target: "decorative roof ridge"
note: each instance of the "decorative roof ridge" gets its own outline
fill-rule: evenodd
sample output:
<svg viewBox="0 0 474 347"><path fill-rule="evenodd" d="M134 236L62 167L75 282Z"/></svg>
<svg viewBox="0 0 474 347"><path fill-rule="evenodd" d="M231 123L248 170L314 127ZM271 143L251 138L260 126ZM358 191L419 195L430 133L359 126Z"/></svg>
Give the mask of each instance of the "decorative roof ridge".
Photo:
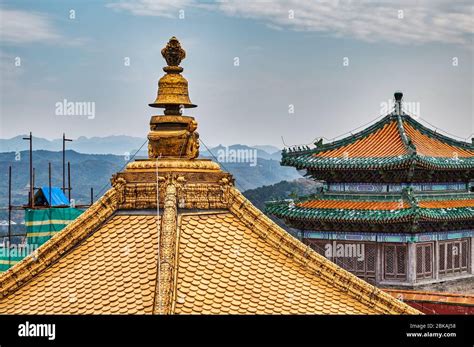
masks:
<svg viewBox="0 0 474 347"><path fill-rule="evenodd" d="M419 207L418 199L416 197L414 193L414 190L410 187L406 187L402 189L402 199L408 202L412 209L416 212L418 211Z"/></svg>
<svg viewBox="0 0 474 347"><path fill-rule="evenodd" d="M31 255L26 257L8 270L0 275L0 300L18 289L55 262L98 229L98 227L108 220L118 208L120 197L119 191L123 188L124 182L119 181L88 209L58 233L54 235Z"/></svg>
<svg viewBox="0 0 474 347"><path fill-rule="evenodd" d="M410 207L410 213L412 216L411 225L412 223L412 230L417 232L419 223L423 213L422 212L417 199L414 195L414 191L411 187L407 187L402 189L402 194L403 200L407 201L409 203Z"/></svg>
<svg viewBox="0 0 474 347"><path fill-rule="evenodd" d="M158 249L157 272L153 310L153 314L171 314L174 306L173 301L175 290L175 283L177 267L177 251L176 247L178 243L177 206L177 192L179 188L179 182L180 178L169 174L165 192L163 213L160 222L160 226L158 236Z"/></svg>
<svg viewBox="0 0 474 347"><path fill-rule="evenodd" d="M368 305L377 307L382 313L413 314L420 314L420 312L413 308L394 298L345 270L339 267L293 237L281 228L248 201L236 188L232 187L229 191L229 209L231 213L257 234L264 241L276 249L283 251L286 256L293 259L318 276L324 277L328 281L332 283L342 291L347 293Z"/></svg>
<svg viewBox="0 0 474 347"><path fill-rule="evenodd" d="M417 151L416 147L406 132L403 124L402 117L401 115L397 115L397 128L402 141L409 155L414 156L412 155L417 155Z"/></svg>
<svg viewBox="0 0 474 347"><path fill-rule="evenodd" d="M425 126L407 114L400 116L417 130L426 135L432 138L442 141L447 142L454 146L459 147L470 150L474 150L474 144L467 142L454 139L445 135L439 133Z"/></svg>
<svg viewBox="0 0 474 347"><path fill-rule="evenodd" d="M395 120L396 119L394 115L390 113L386 115L381 119L377 121L368 127L354 134L352 134L341 139L330 142L326 144L322 144L312 149L302 150L297 150L293 151L284 149L282 152L282 157L288 156L289 157L302 155L307 154L314 155L314 154L330 150L353 143L370 135L371 133L380 129L387 124Z"/></svg>

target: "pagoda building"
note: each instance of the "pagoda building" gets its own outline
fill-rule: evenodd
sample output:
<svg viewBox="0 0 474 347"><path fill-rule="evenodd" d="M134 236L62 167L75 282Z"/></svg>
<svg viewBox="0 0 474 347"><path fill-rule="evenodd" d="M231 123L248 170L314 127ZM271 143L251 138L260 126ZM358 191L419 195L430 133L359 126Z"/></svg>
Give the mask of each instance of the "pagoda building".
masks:
<svg viewBox="0 0 474 347"><path fill-rule="evenodd" d="M281 165L294 167L313 179L322 181L323 187L315 194L292 200L269 202L266 207L268 213L283 219L288 225L301 231L303 242L354 274L378 286L403 286L414 287L418 285L470 277L474 275L474 202L472 182L474 175L474 144L454 140L424 126L414 118L402 111L402 92L396 92L394 111L364 130L331 143L323 144L321 140L315 144L315 148L300 147L283 151Z"/></svg>
<svg viewBox="0 0 474 347"><path fill-rule="evenodd" d="M111 179L112 187L96 202L75 220L46 242L33 254L0 275L0 314L416 314L420 312L342 269L287 233L252 205L234 186L234 179L210 159L198 159L199 139L196 118L181 114L184 109L196 107L189 99L187 80L181 75L183 68L179 66L186 53L174 36L161 52L168 65L164 69L166 74L159 80L157 98L150 106L164 109L164 115L151 116L148 149L149 158L130 162L124 171L116 174Z"/></svg>

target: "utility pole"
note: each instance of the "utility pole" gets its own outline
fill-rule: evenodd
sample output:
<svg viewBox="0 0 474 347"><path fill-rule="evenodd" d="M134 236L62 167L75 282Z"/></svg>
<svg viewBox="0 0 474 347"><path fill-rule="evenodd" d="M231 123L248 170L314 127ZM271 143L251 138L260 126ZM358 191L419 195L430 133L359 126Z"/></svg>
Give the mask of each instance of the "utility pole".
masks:
<svg viewBox="0 0 474 347"><path fill-rule="evenodd" d="M11 202L12 176L12 168L13 167L9 166L9 171L8 192L8 246L7 244L8 249L9 261L8 266L12 265L11 264L11 247L10 249L11 241L11 218L12 206Z"/></svg>
<svg viewBox="0 0 474 347"><path fill-rule="evenodd" d="M63 180L62 189L64 194L66 190L66 179L65 170L66 172L65 163L65 153L66 149L65 149L67 141L72 142L72 139L68 139L65 137L65 133L63 133L63 138L62 145L63 143L62 154L62 164L63 172L62 170L63 176Z"/></svg>
<svg viewBox="0 0 474 347"><path fill-rule="evenodd" d="M29 142L29 171L30 175L29 179L30 183L29 202L29 207L32 208L34 207L34 198L33 169L33 163L32 152L33 140L32 133L31 131L29 137L26 137L22 139L24 140L28 140Z"/></svg>
<svg viewBox="0 0 474 347"><path fill-rule="evenodd" d="M51 208L52 206L52 191L51 193L52 185L52 177L51 162L49 162L48 165L48 175L49 193L49 204Z"/></svg>
<svg viewBox="0 0 474 347"><path fill-rule="evenodd" d="M68 172L68 199L70 205L71 203L71 176L70 163L68 160L68 166L67 164Z"/></svg>
<svg viewBox="0 0 474 347"><path fill-rule="evenodd" d="M32 197L33 208L34 206L34 200L35 184L35 169L33 166L33 173L32 177L33 177L32 181L33 185L33 191L32 189L33 195L32 194L33 199Z"/></svg>

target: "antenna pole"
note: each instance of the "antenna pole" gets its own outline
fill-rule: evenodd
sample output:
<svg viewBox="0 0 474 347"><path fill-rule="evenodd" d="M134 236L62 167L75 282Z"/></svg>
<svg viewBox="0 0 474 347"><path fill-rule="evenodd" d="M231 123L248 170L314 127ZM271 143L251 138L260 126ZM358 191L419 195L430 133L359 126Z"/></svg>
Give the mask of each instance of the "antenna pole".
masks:
<svg viewBox="0 0 474 347"><path fill-rule="evenodd" d="M48 175L49 177L49 202L51 208L52 206L52 191L51 193L52 185L52 176L51 163L50 161L48 167L49 171Z"/></svg>
<svg viewBox="0 0 474 347"><path fill-rule="evenodd" d="M68 160L68 166L67 164L68 168L68 198L70 204L71 201L71 176L70 167L70 163Z"/></svg>
<svg viewBox="0 0 474 347"><path fill-rule="evenodd" d="M63 180L62 189L64 194L66 190L66 186L65 167L65 161L66 143L67 141L71 142L73 140L71 139L67 139L65 135L65 133L63 133L62 150L62 160L63 176Z"/></svg>
<svg viewBox="0 0 474 347"><path fill-rule="evenodd" d="M8 265L10 266L11 264L11 254L10 250L11 240L11 215L12 207L11 200L12 172L12 168L13 167L9 166L9 171L8 192L8 246L7 244L8 249L9 261Z"/></svg>
<svg viewBox="0 0 474 347"><path fill-rule="evenodd" d="M31 206L33 209L35 205L34 204L34 197L35 181L35 168L31 169L33 170L32 175L32 184L33 184L31 192L32 192L32 202Z"/></svg>
<svg viewBox="0 0 474 347"><path fill-rule="evenodd" d="M62 186L63 194L65 191L65 133L63 133L62 150L62 166L63 182Z"/></svg>
<svg viewBox="0 0 474 347"><path fill-rule="evenodd" d="M29 142L29 183L30 187L29 198L29 207L32 208L34 203L33 202L34 193L33 184L33 167L32 150L33 140L32 136L32 132L31 131L29 137L24 137L23 140L28 140Z"/></svg>
<svg viewBox="0 0 474 347"><path fill-rule="evenodd" d="M90 204L92 207L93 203L93 187L91 187L90 190Z"/></svg>

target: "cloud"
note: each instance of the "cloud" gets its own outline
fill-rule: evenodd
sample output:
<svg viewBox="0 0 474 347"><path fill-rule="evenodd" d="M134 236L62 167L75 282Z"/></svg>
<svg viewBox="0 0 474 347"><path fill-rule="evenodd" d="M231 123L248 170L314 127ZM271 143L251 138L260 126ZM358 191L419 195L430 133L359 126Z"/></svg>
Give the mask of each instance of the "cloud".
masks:
<svg viewBox="0 0 474 347"><path fill-rule="evenodd" d="M270 28L277 30L290 30L321 33L333 37L347 37L368 42L384 41L400 44L447 43L466 45L472 44L474 29L474 5L469 1L452 2L439 0L414 1L410 0L386 1L360 0L356 1L346 0L311 1L301 0L248 1L230 0L204 4L191 0L168 1L164 0L123 0L106 6L119 10L126 10L136 15L175 17L180 9L187 7L196 7L223 12L227 16L253 19L263 22Z"/></svg>
<svg viewBox="0 0 474 347"><path fill-rule="evenodd" d="M43 14L11 9L0 8L0 41L5 43L20 44L39 42L53 42L58 40L62 37L51 24L47 16L43 15Z"/></svg>
<svg viewBox="0 0 474 347"><path fill-rule="evenodd" d="M15 83L22 74L23 76L25 68L22 65L21 58L4 52L0 50L0 75L2 79L2 83L0 83L0 98L2 98L4 89L8 89L11 83Z"/></svg>
<svg viewBox="0 0 474 347"><path fill-rule="evenodd" d="M275 1L270 5L264 2L241 2L232 0L219 3L219 10L228 15L261 20L269 24L300 31L319 32L338 37L351 37L368 42L385 41L397 43L421 43L438 42L464 44L472 43L472 35L474 31L474 23L472 18L474 11L474 5L468 2L460 2L451 6L445 1L416 2L412 1L383 1L377 2L364 0L354 1L301 1L297 0Z"/></svg>
<svg viewBox="0 0 474 347"><path fill-rule="evenodd" d="M186 7L199 5L192 0L142 0L134 1L125 0L107 4L106 7L120 11L122 10L131 12L133 15L144 16L154 16L170 18L174 18L178 16L180 10L184 9Z"/></svg>

